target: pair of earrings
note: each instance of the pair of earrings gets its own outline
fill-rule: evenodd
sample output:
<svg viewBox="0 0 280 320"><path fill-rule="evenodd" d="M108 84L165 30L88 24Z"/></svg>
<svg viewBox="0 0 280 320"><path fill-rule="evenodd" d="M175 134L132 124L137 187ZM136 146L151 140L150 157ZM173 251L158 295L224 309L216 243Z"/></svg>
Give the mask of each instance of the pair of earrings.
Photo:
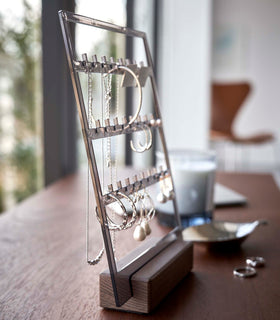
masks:
<svg viewBox="0 0 280 320"><path fill-rule="evenodd" d="M116 223L107 213L107 226L110 230L114 230L119 231L126 230L132 227L136 222L138 217L138 222L133 234L134 239L137 241L143 241L147 236L151 234L151 229L149 223L150 220L152 220L155 214L155 209L153 201L149 194L148 194L145 189L144 193L140 193L136 192L133 199L121 192L117 192L117 194L109 193L108 197L112 198L118 204L122 211L117 215L122 217L121 223ZM120 198L126 199L130 204L132 209L132 213L130 214L123 203ZM96 206L96 215L100 223L101 220ZM140 206L139 215L136 208L137 204Z"/></svg>
<svg viewBox="0 0 280 320"><path fill-rule="evenodd" d="M145 124L143 128L145 135L145 144L144 146L141 142L137 141L137 148L135 148L135 147L132 140L130 140L130 146L133 151L138 153L142 153L151 148L152 144L152 133L150 127L146 125Z"/></svg>
<svg viewBox="0 0 280 320"><path fill-rule="evenodd" d="M140 208L139 221L134 231L133 236L136 241L141 241L145 240L146 236L150 235L151 233L151 229L149 223L150 220L152 220L155 214L155 210L153 202L149 194L145 191L144 190L144 194L139 194L138 192L135 196L135 201L140 204ZM149 202L150 209L148 209L148 205L145 204L145 200Z"/></svg>
<svg viewBox="0 0 280 320"><path fill-rule="evenodd" d="M122 217L122 219L121 223L116 223L107 213L107 227L111 230L121 231L124 230L131 228L133 226L137 219L137 212L136 207L134 202L130 197L125 194L121 192L117 192L116 196L112 193L108 193L108 197L112 198L118 204L121 209L121 212L117 215ZM120 197L125 199L130 203L132 210L132 214L128 214L128 212L125 206L121 200L120 201ZM96 214L97 218L101 223L101 220L96 206Z"/></svg>
<svg viewBox="0 0 280 320"><path fill-rule="evenodd" d="M157 201L160 203L165 203L170 200L173 200L175 195L174 192L170 175L166 176L161 176L159 181L160 187L161 192L157 195Z"/></svg>

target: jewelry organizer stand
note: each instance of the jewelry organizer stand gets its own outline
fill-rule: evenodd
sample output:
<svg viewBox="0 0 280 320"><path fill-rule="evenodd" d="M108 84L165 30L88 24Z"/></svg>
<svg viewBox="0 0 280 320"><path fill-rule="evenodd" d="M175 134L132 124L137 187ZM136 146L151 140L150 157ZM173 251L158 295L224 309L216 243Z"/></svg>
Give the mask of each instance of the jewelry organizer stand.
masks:
<svg viewBox="0 0 280 320"><path fill-rule="evenodd" d="M173 186L168 155L159 107L159 102L153 70L151 56L145 33L64 11L59 11L59 15L69 66L87 154L91 178L97 206L97 215L101 228L109 269L100 274L100 303L101 307L133 312L148 313L157 306L160 302L192 268L192 243L182 241L180 218L178 214L174 190L173 199L174 215L177 226L162 238L152 238L126 256L118 262L116 262L106 211L106 206L116 200L117 195L124 197L130 196L135 192L157 183L164 178L170 178ZM98 119L95 127L90 129L79 77L79 73L126 74L131 69L137 76L139 86L143 87L148 76L151 80L154 102L154 110L156 118L144 116L142 120L138 113L128 121L124 118L123 125L115 117L113 125L108 118L103 125ZM92 141L119 135L132 133L145 130L144 128L158 130L166 162L166 170L148 170L148 175L143 175L139 180L135 174L133 184L127 177L124 187L119 180L115 191L112 184L108 186L108 194L103 194L93 145ZM109 63L104 57L100 63L95 56L92 61L88 61L86 53L80 61L76 55L71 37L69 23L81 24L123 34L127 37L137 37L143 40L148 67L142 66L138 67L120 59L116 63L112 58Z"/></svg>

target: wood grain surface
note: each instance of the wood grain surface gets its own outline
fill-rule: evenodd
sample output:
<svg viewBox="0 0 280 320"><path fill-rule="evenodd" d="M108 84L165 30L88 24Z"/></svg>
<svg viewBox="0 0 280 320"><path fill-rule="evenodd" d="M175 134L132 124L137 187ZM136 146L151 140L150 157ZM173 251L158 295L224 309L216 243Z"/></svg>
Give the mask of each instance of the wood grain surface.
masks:
<svg viewBox="0 0 280 320"><path fill-rule="evenodd" d="M145 314L149 313L156 308L159 304L174 288L178 284L185 278L192 268L193 262L193 244L179 239L173 242L135 273L131 278L131 285L133 296L125 303L120 308L116 307L115 300L112 287L112 283L109 270L108 269L100 274L100 305L105 308L109 309L129 311L131 312ZM122 264L128 264L138 256L139 252L136 250L131 252L136 254L133 256L129 255L122 259ZM155 244L158 240L158 238L152 238L149 242L144 243L144 248L149 248Z"/></svg>
<svg viewBox="0 0 280 320"><path fill-rule="evenodd" d="M193 270L163 301L151 314L147 316L104 310L99 307L99 273L108 267L104 258L96 267L88 266L85 261L85 219L84 215L86 199L85 186L85 176L81 174L72 175L58 182L28 199L0 217L0 319L10 320L15 319L138 319L146 318L163 319L280 319L280 194L271 176L259 174L220 173L217 180L247 196L248 206L217 209L215 213L215 219L234 221L252 221L256 219L268 219L269 225L258 229L245 241L240 250L223 252L208 251L203 247L195 245ZM265 267L257 270L259 275L250 279L239 279L232 276L233 267L245 265L246 256L263 256L267 262ZM154 222L152 235L157 236L167 231ZM132 241L126 241L121 254L131 251ZM94 249L100 248L101 242L97 242Z"/></svg>

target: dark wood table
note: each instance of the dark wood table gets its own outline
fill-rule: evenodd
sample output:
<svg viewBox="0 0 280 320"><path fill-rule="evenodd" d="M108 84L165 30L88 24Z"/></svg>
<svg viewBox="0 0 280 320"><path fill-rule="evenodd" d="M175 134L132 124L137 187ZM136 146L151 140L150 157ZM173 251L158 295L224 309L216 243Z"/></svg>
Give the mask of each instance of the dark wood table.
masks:
<svg viewBox="0 0 280 320"><path fill-rule="evenodd" d="M193 271L168 295L154 312L148 316L103 310L99 306L99 294L98 275L106 266L106 259L93 268L85 263L85 226L86 180L83 174L72 175L58 182L28 199L0 217L0 319L128 319L140 319L144 318L163 319L280 319L280 194L271 176L258 174L219 173L218 181L248 196L249 204L245 207L220 208L215 211L215 218L232 221L249 221L266 218L270 225L258 229L244 242L240 250L225 252L209 252L205 248L195 245ZM267 262L265 268L259 269L256 277L248 279L235 278L232 273L234 267L244 265L246 256L263 256ZM152 227L154 234L160 234L165 230L156 224ZM129 242L122 251L130 251ZM102 245L97 241L95 250Z"/></svg>

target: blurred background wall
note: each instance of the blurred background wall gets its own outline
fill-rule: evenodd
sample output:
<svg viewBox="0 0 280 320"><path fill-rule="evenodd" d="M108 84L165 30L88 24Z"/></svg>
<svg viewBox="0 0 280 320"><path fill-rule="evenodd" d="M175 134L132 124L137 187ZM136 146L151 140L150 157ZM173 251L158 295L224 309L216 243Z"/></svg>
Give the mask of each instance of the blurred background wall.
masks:
<svg viewBox="0 0 280 320"><path fill-rule="evenodd" d="M169 148L188 148L205 149L208 145L209 117L210 86L209 88L211 64L211 0L200 0L196 1L186 0L181 0L171 1L165 0L160 2L158 37L158 82L167 141Z"/></svg>
<svg viewBox="0 0 280 320"><path fill-rule="evenodd" d="M234 83L242 81L246 81L250 83L252 90L242 106L234 122L233 129L238 136L245 137L258 133L267 132L271 133L278 139L280 132L279 122L280 116L279 100L280 66L279 56L280 50L280 39L278 32L280 25L280 2L276 0L263 1L259 0L220 0L204 1L176 0L171 2L166 0L161 2L159 30L158 80L168 144L171 148L209 148L209 125L211 110L211 99L210 90L212 82L225 83ZM263 145L253 146L249 145L240 150L229 144L224 146L226 157L224 161L230 162L232 158L237 157L238 166L226 166L232 169L244 170L273 171L278 170L279 162L279 148L276 141L273 145L268 143ZM241 157L235 154L245 153ZM178 122L178 112L181 116Z"/></svg>
<svg viewBox="0 0 280 320"><path fill-rule="evenodd" d="M253 134L257 132L270 131L274 133L277 137L280 135L280 128L279 124L280 116L280 86L280 39L279 35L280 25L280 1L276 0L269 0L265 1L259 0L213 0L212 5L212 24L213 28L212 39L212 79L219 81L249 81L252 85L252 91L245 103L234 124L234 128L237 133L242 136ZM268 169L275 165L275 157L274 150L268 145L262 147L252 148L250 160L253 167L261 169Z"/></svg>

